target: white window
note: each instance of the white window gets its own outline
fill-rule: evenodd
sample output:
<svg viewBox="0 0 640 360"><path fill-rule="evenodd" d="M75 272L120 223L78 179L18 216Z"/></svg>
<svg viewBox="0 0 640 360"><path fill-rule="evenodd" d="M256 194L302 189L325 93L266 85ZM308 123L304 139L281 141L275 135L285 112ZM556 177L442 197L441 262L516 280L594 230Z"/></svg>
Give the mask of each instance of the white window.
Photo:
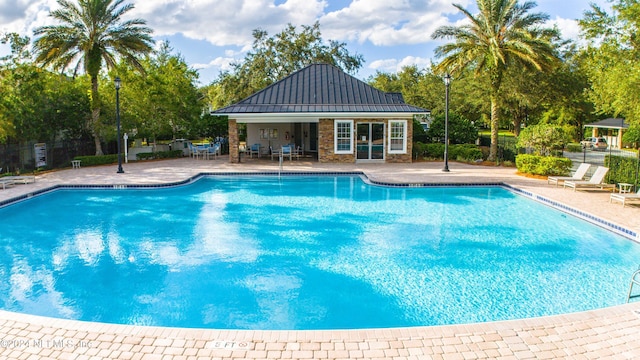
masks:
<svg viewBox="0 0 640 360"><path fill-rule="evenodd" d="M353 120L336 120L334 124L334 142L335 146L334 153L337 154L353 154Z"/></svg>
<svg viewBox="0 0 640 360"><path fill-rule="evenodd" d="M407 152L407 120L389 120L389 148L388 153L395 154L403 154Z"/></svg>

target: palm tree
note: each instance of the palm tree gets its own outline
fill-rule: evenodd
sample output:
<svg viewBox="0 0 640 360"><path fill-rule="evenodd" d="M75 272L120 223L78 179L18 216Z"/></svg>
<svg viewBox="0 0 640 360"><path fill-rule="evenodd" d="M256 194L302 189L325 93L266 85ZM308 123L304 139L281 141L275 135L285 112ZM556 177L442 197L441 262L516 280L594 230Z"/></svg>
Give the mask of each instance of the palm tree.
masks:
<svg viewBox="0 0 640 360"><path fill-rule="evenodd" d="M91 80L91 103L92 117L89 126L94 138L97 155L103 155L99 133L99 122L101 103L98 91L98 77L104 63L110 69L115 67L117 56L127 64L144 71L137 57L150 53L154 42L150 35L152 31L143 19L122 20L123 15L135 7L131 4L123 4L123 0L79 0L77 5L67 0L57 0L61 8L49 14L63 24L59 25L42 26L34 30L35 36L41 36L34 41L34 52L37 62L45 66L50 66L56 70L64 71L73 63L75 76L82 67Z"/></svg>
<svg viewBox="0 0 640 360"><path fill-rule="evenodd" d="M496 160L499 123L499 94L504 74L508 68L521 68L539 71L550 70L558 58L550 39L558 35L556 30L542 28L541 25L548 19L548 15L540 13L527 13L537 5L531 0L519 5L518 0L476 0L480 12L475 16L460 5L454 4L467 18L468 24L457 26L443 26L437 29L432 36L434 39L451 38L455 41L435 48L436 57L445 57L435 68L442 73L460 73L466 68L487 79L491 105L491 143L489 159Z"/></svg>

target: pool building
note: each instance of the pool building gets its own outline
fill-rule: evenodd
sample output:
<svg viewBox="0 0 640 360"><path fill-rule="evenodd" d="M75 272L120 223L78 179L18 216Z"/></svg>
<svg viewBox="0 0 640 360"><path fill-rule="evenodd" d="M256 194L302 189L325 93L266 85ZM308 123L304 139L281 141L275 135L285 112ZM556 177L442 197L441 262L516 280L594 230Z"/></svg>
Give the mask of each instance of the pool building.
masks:
<svg viewBox="0 0 640 360"><path fill-rule="evenodd" d="M381 91L329 64L312 64L265 88L235 104L213 111L212 115L227 115L229 121L230 163L239 162L240 146L238 124L246 124L246 146L259 148L259 156L267 156L287 145L291 145L305 154L314 156L322 163L336 162L341 163L369 162L410 163L412 159L413 117L429 115L429 110L407 104L400 93L389 93Z"/></svg>

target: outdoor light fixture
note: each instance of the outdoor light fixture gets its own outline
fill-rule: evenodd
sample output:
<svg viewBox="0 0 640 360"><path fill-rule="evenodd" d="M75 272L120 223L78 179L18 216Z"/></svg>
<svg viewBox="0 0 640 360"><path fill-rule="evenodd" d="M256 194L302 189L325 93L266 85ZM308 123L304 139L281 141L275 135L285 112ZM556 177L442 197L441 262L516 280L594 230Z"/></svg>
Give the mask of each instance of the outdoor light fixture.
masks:
<svg viewBox="0 0 640 360"><path fill-rule="evenodd" d="M445 90L445 136L444 159L444 168L441 170L444 172L449 172L448 161L448 145L449 141L448 136L448 128L449 106L449 87L452 79L449 73L444 76Z"/></svg>
<svg viewBox="0 0 640 360"><path fill-rule="evenodd" d="M118 168L117 173L124 173L122 166L121 146L120 133L120 118L119 95L119 91L121 87L121 80L119 76L117 76L114 81L116 92L116 112L117 134L117 142L118 164Z"/></svg>

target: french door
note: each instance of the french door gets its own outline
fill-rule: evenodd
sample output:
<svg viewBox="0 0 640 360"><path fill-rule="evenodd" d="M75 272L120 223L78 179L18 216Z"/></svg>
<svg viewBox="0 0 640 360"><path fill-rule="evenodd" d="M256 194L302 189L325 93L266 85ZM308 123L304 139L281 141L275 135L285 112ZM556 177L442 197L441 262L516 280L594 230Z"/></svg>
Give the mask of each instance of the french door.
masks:
<svg viewBox="0 0 640 360"><path fill-rule="evenodd" d="M358 123L356 130L357 142L356 140L357 160L384 160L384 123Z"/></svg>

